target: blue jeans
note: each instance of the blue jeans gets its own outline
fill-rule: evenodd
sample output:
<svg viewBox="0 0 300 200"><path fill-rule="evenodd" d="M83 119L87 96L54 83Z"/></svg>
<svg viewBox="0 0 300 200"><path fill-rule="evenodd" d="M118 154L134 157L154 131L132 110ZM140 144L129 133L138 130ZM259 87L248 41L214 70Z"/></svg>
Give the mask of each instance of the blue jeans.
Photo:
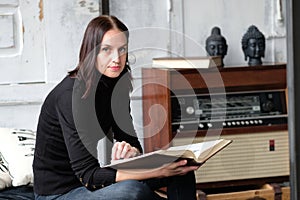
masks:
<svg viewBox="0 0 300 200"><path fill-rule="evenodd" d="M21 200L32 200L34 197L33 192L33 188L31 186L27 186L23 185L25 186L12 187L6 188L0 192L0 200L16 199Z"/></svg>
<svg viewBox="0 0 300 200"><path fill-rule="evenodd" d="M157 179L151 179L143 181L129 180L124 181L113 184L104 188L93 191L90 191L84 187L76 188L65 194L43 196L35 194L35 199L38 200L160 200L164 199L153 191L162 187L167 187L167 194L169 200L186 200L184 199L192 200L196 200L195 178L194 174L195 173L191 172L186 175L182 176L176 176L167 178Z"/></svg>

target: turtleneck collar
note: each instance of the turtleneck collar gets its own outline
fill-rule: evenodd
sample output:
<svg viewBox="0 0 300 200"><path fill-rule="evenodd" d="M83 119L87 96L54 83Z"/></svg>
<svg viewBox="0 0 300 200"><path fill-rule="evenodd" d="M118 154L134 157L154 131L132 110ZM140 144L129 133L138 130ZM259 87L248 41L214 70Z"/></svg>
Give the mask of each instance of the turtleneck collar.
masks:
<svg viewBox="0 0 300 200"><path fill-rule="evenodd" d="M101 85L102 86L106 86L104 87L113 89L115 85L116 85L119 80L121 75L117 77L113 78L112 78L100 73L98 73L99 78L98 87Z"/></svg>

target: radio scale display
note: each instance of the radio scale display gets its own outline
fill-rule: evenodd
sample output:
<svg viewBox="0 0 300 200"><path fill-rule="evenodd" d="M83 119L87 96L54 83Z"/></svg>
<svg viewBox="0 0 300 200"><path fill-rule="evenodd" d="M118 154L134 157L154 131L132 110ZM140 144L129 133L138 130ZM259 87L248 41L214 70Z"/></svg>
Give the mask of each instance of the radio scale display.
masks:
<svg viewBox="0 0 300 200"><path fill-rule="evenodd" d="M257 126L279 124L287 124L287 115L285 97L284 91L260 91L258 92L217 94L209 95L174 95L171 97L172 115L172 131L178 133L182 131L194 130L195 126L199 130L205 130L209 128L229 128L249 126Z"/></svg>

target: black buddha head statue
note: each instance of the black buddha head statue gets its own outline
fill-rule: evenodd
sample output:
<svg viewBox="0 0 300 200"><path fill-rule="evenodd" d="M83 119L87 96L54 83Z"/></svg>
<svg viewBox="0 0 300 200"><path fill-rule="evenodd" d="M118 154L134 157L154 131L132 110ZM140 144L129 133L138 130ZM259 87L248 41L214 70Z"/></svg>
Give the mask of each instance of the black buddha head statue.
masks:
<svg viewBox="0 0 300 200"><path fill-rule="evenodd" d="M219 27L213 27L211 31L211 35L206 39L206 48L205 46L208 55L211 56L221 56L222 58L223 59L227 53L228 46L226 42L226 39L221 35L221 31Z"/></svg>
<svg viewBox="0 0 300 200"><path fill-rule="evenodd" d="M249 58L248 65L252 65L250 66L257 65L261 65L262 63L261 57L264 57L265 53L265 39L264 35L260 32L256 26L252 25L248 28L248 29L246 33L243 35L242 40L242 49L244 53L245 59L246 62L249 56Z"/></svg>

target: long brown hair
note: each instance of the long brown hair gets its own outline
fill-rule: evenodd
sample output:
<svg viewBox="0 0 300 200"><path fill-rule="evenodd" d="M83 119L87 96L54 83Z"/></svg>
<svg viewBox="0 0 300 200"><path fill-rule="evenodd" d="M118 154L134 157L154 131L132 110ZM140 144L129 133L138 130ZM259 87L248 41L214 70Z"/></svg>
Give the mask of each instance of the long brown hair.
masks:
<svg viewBox="0 0 300 200"><path fill-rule="evenodd" d="M84 81L86 88L82 98L86 98L89 94L94 84L97 84L97 75L98 73L96 67L96 61L97 55L99 51L102 40L106 32L112 29L117 29L123 32L127 38L127 43L129 36L128 29L124 23L123 23L115 16L102 15L91 20L86 29L84 35L79 55L79 63L75 69L69 72L69 76L77 76L78 79ZM126 60L126 65L124 69L125 70L130 72L130 68L127 64L128 58L128 54ZM124 74L123 72L120 76Z"/></svg>

